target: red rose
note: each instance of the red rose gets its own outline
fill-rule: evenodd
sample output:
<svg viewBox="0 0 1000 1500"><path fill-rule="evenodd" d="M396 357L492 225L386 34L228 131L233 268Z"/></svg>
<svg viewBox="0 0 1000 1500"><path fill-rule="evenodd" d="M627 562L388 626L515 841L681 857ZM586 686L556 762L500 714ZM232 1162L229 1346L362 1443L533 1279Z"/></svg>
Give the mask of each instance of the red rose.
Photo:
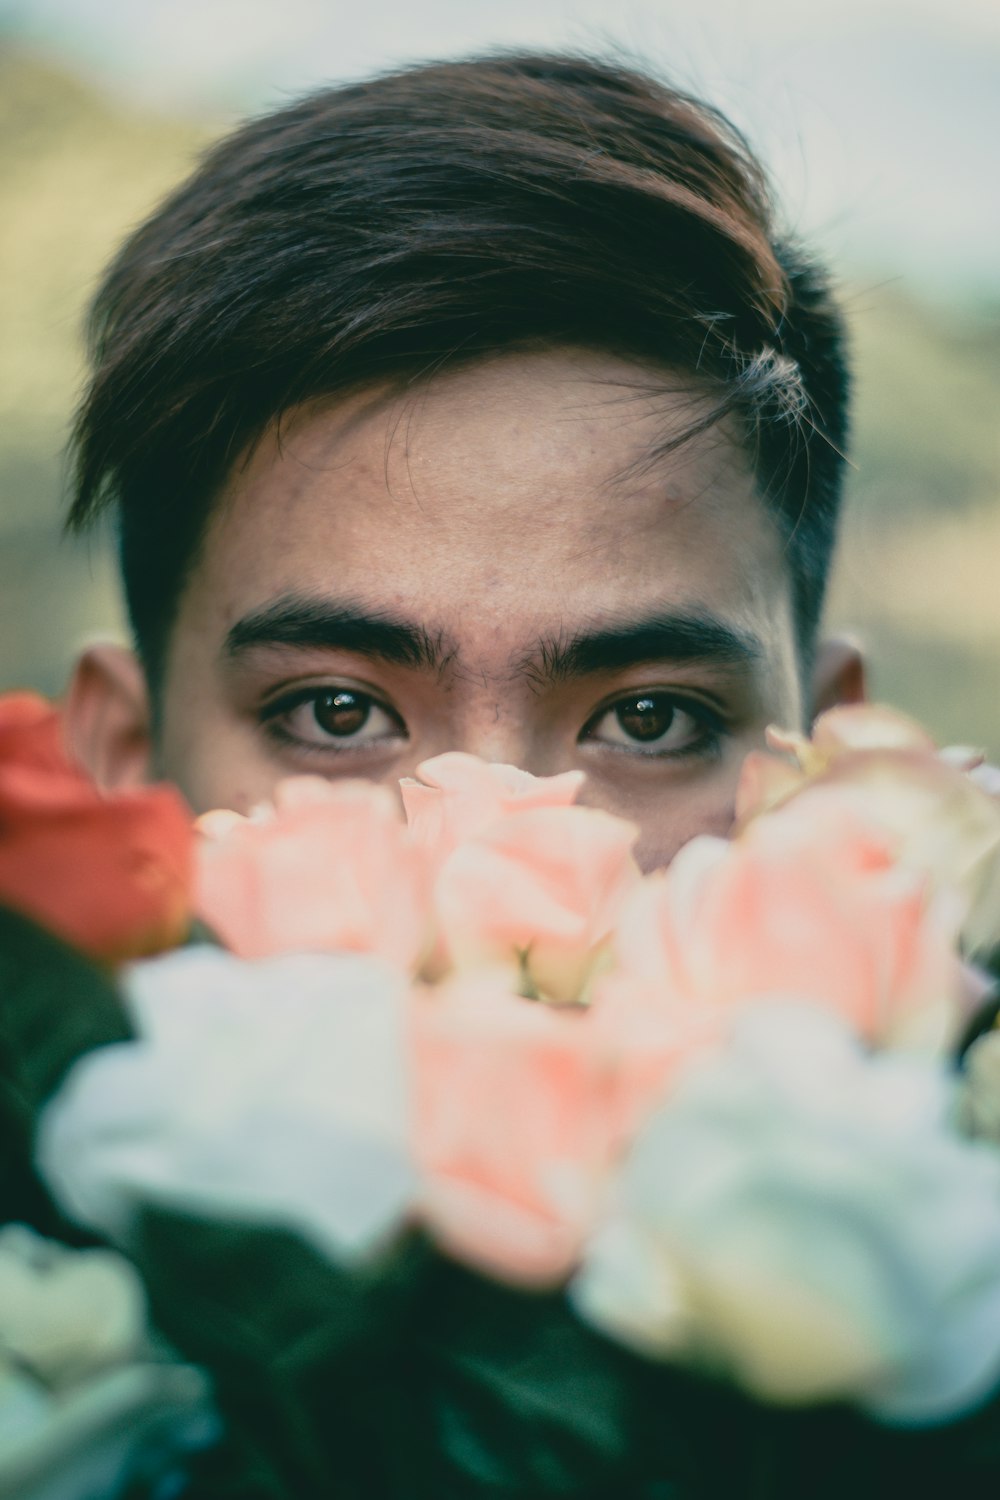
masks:
<svg viewBox="0 0 1000 1500"><path fill-rule="evenodd" d="M113 962L147 955L179 943L190 921L193 856L192 818L179 793L167 785L110 793L102 792L66 754L59 712L34 693L12 693L0 698L0 902L38 922L94 959Z"/></svg>

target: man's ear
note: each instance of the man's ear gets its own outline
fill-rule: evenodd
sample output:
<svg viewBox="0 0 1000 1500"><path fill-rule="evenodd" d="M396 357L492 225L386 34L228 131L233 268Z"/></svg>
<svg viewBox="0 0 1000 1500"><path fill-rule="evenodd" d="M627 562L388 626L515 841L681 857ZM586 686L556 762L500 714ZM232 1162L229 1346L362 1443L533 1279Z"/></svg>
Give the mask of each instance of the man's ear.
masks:
<svg viewBox="0 0 1000 1500"><path fill-rule="evenodd" d="M101 642L85 649L76 662L65 701L65 720L70 751L103 789L111 790L139 785L147 779L150 767L151 745L149 695L144 672L135 654L123 646Z"/></svg>
<svg viewBox="0 0 1000 1500"><path fill-rule="evenodd" d="M867 676L865 658L860 644L848 636L835 636L821 642L816 653L813 676L811 713L813 718L828 709L841 705L867 702Z"/></svg>

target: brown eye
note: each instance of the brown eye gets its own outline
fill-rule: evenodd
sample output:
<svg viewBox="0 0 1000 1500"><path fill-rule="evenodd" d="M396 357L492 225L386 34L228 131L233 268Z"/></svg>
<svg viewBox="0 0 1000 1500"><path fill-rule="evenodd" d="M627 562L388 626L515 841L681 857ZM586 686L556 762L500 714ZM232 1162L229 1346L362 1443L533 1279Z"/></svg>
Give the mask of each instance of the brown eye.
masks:
<svg viewBox="0 0 1000 1500"><path fill-rule="evenodd" d="M304 749L336 751L366 748L407 737L405 727L396 713L365 692L341 686L301 688L273 703L264 711L263 721L268 732L282 743L296 745Z"/></svg>
<svg viewBox="0 0 1000 1500"><path fill-rule="evenodd" d="M616 706L613 712L624 734L640 742L654 741L665 735L672 726L677 711L670 700L649 695L644 695L631 700L626 700Z"/></svg>
<svg viewBox="0 0 1000 1500"><path fill-rule="evenodd" d="M346 690L318 693L312 702L312 710L316 723L324 732L337 737L347 737L357 734L367 723L373 706L371 700L362 695Z"/></svg>
<svg viewBox="0 0 1000 1500"><path fill-rule="evenodd" d="M595 717L584 731L583 739L619 750L650 756L678 756L707 751L718 744L722 726L720 718L704 705L668 693L644 692L620 699Z"/></svg>

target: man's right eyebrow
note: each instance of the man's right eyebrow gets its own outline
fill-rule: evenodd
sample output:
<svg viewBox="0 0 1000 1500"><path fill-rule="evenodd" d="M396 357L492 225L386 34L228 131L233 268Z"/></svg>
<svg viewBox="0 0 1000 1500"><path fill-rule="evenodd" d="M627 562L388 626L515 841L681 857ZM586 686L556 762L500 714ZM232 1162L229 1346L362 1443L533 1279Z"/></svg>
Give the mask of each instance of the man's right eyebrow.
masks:
<svg viewBox="0 0 1000 1500"><path fill-rule="evenodd" d="M239 619L228 632L222 649L225 656L234 661L254 650L279 648L343 650L394 665L441 672L455 653L440 635L435 636L419 624L383 611L345 602L289 594Z"/></svg>

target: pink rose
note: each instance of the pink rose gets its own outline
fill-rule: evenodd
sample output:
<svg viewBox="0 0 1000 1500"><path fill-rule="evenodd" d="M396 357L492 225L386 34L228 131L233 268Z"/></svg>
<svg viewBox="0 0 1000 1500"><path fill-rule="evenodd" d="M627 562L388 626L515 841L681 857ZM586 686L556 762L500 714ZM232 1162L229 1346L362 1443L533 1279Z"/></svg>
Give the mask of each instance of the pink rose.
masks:
<svg viewBox="0 0 1000 1500"><path fill-rule="evenodd" d="M301 777L278 784L273 807L248 819L213 813L198 821L203 836L198 855L196 911L233 953L244 958L258 958L293 952L358 952L378 954L405 970L417 963L428 942L429 896L426 862L408 834L391 792L364 782L330 783L320 778Z"/></svg>
<svg viewBox="0 0 1000 1500"><path fill-rule="evenodd" d="M435 897L439 926L448 964L460 970L499 965L511 973L511 985L529 996L571 1004L585 998L586 986L607 953L611 934L625 897L640 878L630 852L638 831L632 825L593 808L558 807L511 813L460 844L445 863L438 878Z"/></svg>
<svg viewBox="0 0 1000 1500"><path fill-rule="evenodd" d="M737 816L744 827L761 814L784 817L789 810L805 816L843 816L867 826L890 848L895 861L929 881L937 891L950 890L960 905L963 943L970 954L987 951L1000 942L1000 802L990 794L990 782L970 751L936 753L933 741L914 723L888 709L859 707L834 710L818 718L811 739L778 731L768 735L774 748L793 754L796 764L762 753L752 753L745 761L737 794Z"/></svg>
<svg viewBox="0 0 1000 1500"><path fill-rule="evenodd" d="M600 1205L607 1174L623 1143L623 1125L633 1113L626 1104L634 1088L642 1089L645 1058L616 1028L601 1025L587 1008L553 1008L514 996L496 972L463 977L413 997L411 1042L414 1150L423 1182L420 1212L436 1239L453 1255L507 1281L552 1285L571 1272Z"/></svg>
<svg viewBox="0 0 1000 1500"><path fill-rule="evenodd" d="M898 868L884 839L842 812L803 803L801 817L788 814L763 818L733 842L699 836L681 850L669 869L645 880L627 902L616 932L617 968L597 992L636 985L673 1017L692 1047L709 1044L724 1031L735 1008L761 998L813 1002L833 1009L869 1040L940 1045L959 1020L961 977L947 911L929 899L924 881Z"/></svg>
<svg viewBox="0 0 1000 1500"><path fill-rule="evenodd" d="M512 812L568 806L574 802L584 780L584 772L572 771L549 777L538 777L510 765L490 763L463 752L447 752L422 763L418 768L420 780L402 779L400 787L408 822L415 838L428 852L436 869L463 840L474 836L490 824Z"/></svg>

